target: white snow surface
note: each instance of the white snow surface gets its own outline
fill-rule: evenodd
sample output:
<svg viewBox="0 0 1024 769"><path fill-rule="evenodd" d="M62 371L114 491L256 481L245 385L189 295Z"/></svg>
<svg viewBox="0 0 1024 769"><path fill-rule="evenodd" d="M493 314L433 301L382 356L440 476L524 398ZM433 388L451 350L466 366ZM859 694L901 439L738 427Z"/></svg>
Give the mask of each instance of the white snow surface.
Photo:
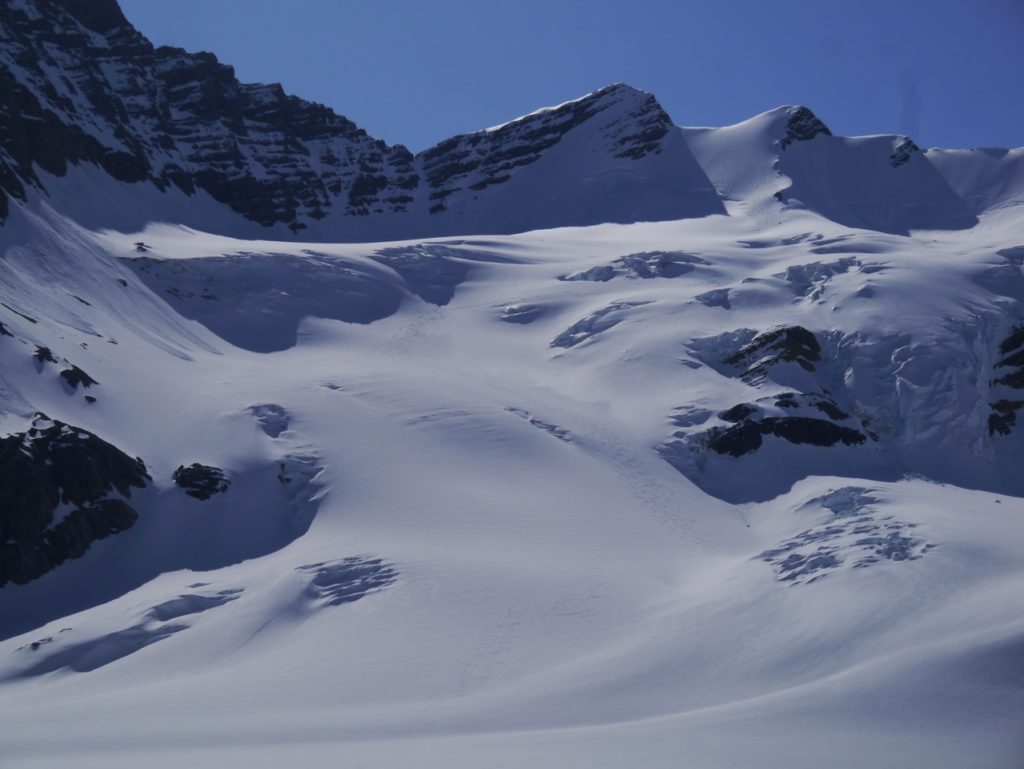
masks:
<svg viewBox="0 0 1024 769"><path fill-rule="evenodd" d="M140 522L34 582L0 588L0 767L360 766L431 767L929 767L1007 769L1024 765L1024 486L1019 476L1020 434L990 436L987 427L997 346L1024 315L1024 224L1007 198L1012 168L974 227L860 229L837 220L880 212L848 206L833 216L766 203L779 185L832 205L831 191L808 171L843 140L795 143L774 170L770 146L742 137L745 126L679 132L729 205L729 216L383 243L339 244L239 239L166 223L137 232L87 228L52 206L71 193L15 205L0 234L0 321L14 336L0 336L0 431L21 432L36 411L92 432L145 462L154 483L132 497ZM734 404L823 389L879 436L860 446L796 446L771 435L752 456L688 453L673 467L662 452L674 440L686 445ZM744 381L722 361L756 334L782 325L806 327L823 343L815 373L787 363L760 382ZM175 467L196 462L224 468L232 487L205 503L186 497L170 480ZM37 344L96 378L92 405L31 356ZM870 162L892 150L885 137L862 140L855 152L857 194L871 192ZM981 178L952 153L935 163L960 195ZM823 563L789 580L785 559L794 555ZM751 154L727 168L730 134ZM879 537L897 547L898 556L871 557ZM915 183L933 184L930 164Z"/></svg>

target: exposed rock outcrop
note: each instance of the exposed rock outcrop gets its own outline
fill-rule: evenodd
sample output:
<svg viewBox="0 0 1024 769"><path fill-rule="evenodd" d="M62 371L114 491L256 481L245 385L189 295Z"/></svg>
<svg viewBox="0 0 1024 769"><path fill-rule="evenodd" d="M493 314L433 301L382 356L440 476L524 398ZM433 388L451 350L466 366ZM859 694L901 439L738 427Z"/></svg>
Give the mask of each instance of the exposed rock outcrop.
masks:
<svg viewBox="0 0 1024 769"><path fill-rule="evenodd" d="M745 369L741 375L744 380L754 383L763 379L771 367L783 362L795 362L806 371L811 372L815 370L815 364L821 360L821 346L815 334L805 328L798 326L789 326L775 329L759 334L723 362L727 365L741 367Z"/></svg>
<svg viewBox="0 0 1024 769"><path fill-rule="evenodd" d="M1024 397L1018 398L1012 397L1019 391L1024 390L1024 327L1015 327L1000 344L999 357L994 369L994 378L990 385L996 400L990 404L992 410L988 420L988 429L991 436L1009 436L1017 423L1017 412L1024 407Z"/></svg>
<svg viewBox="0 0 1024 769"><path fill-rule="evenodd" d="M126 21L115 3L59 0L35 0L36 14L12 3L0 7L0 34L4 42L0 56L0 131L4 138L0 160L0 190L23 199L26 186L41 186L36 168L61 177L71 164L95 163L116 179L127 182L150 181L162 190L174 185L189 195L199 188L253 221L266 225L281 222L301 230L304 220L321 218L339 196L353 215L367 214L371 208L395 208L394 198L415 181L410 166L412 155L403 147L389 147L328 108L287 95L280 86L239 84L233 70L208 53L193 54L172 47L155 47Z"/></svg>
<svg viewBox="0 0 1024 769"><path fill-rule="evenodd" d="M99 383L76 365L71 365L69 368L61 371L60 375L67 383L73 389L77 390L79 386L86 388Z"/></svg>
<svg viewBox="0 0 1024 769"><path fill-rule="evenodd" d="M791 108L785 134L779 141L779 146L784 149L795 141L808 141L820 135L832 136L831 131L811 110L803 106Z"/></svg>
<svg viewBox="0 0 1024 769"><path fill-rule="evenodd" d="M42 346L37 346L33 355L33 358L40 363L56 363L58 362L49 348Z"/></svg>
<svg viewBox="0 0 1024 769"><path fill-rule="evenodd" d="M68 559L80 557L96 541L129 528L137 518L136 512L121 497L130 498L132 488L143 488L149 480L144 463L88 432L38 414L28 431L0 438L0 586L8 582L25 583L41 576Z"/></svg>
<svg viewBox="0 0 1024 769"><path fill-rule="evenodd" d="M173 472L173 479L176 485L183 489L187 495L203 501L207 500L215 494L226 492L230 485L230 481L226 478L221 468L194 463L189 466L180 466Z"/></svg>
<svg viewBox="0 0 1024 769"><path fill-rule="evenodd" d="M897 168L903 165L909 161L913 155L920 152L919 146L909 138L904 137L894 148L890 157L890 161L893 167Z"/></svg>
<svg viewBox="0 0 1024 769"><path fill-rule="evenodd" d="M32 0L0 5L0 223L7 216L8 196L24 200L30 188L43 188L42 172L61 177L80 164L96 166L118 181L151 184L161 191L176 189L191 197L200 190L259 226L283 225L297 233L330 216L332 233L385 234L366 223L382 221L416 235L437 234L436 214L485 209L489 194L559 147L568 135L584 126L589 150L599 150L603 162L628 168L662 152L673 123L653 96L621 84L610 85L583 98L484 131L453 137L416 155L401 145L388 145L325 106L286 94L280 85L239 83L233 69L210 54L154 45L127 22L114 0ZM691 157L688 171L701 181L682 185L677 192L694 210L677 215L724 213L716 192ZM620 213L601 211L602 216L631 221L668 216L657 200L649 212L637 210L635 200L622 200ZM533 226L588 223L580 212L565 210ZM499 215L487 228L501 227Z"/></svg>
<svg viewBox="0 0 1024 769"><path fill-rule="evenodd" d="M870 435L862 432L850 416L829 397L821 395L787 392L760 399L755 403L740 403L718 414L719 419L729 424L721 426L715 426L696 436L697 443L717 453L738 457L755 452L762 446L764 436L774 435L791 443L818 446L831 446L839 444L853 446L865 443Z"/></svg>
<svg viewBox="0 0 1024 769"><path fill-rule="evenodd" d="M763 445L763 436L774 435L795 444L808 444L816 446L831 446L841 443L845 445L859 445L865 442L866 436L855 429L835 424L829 420L806 417L765 417L761 419L744 419L729 428L712 428L708 435L708 447L718 453L737 457L754 452Z"/></svg>

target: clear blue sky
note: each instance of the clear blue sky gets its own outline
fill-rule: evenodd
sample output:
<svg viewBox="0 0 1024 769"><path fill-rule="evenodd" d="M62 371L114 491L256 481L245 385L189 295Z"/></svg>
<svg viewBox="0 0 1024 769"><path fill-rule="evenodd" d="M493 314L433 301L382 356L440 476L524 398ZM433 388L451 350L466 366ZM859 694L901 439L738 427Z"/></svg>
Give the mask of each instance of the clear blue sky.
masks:
<svg viewBox="0 0 1024 769"><path fill-rule="evenodd" d="M376 136L417 151L453 134L480 129L620 80L655 94L677 124L685 125L727 125L781 104L807 104L838 134L908 133L924 147L1024 146L1024 0L603 0L151 0L120 0L128 18L156 43L214 52L246 81L279 82L291 93L329 105Z"/></svg>

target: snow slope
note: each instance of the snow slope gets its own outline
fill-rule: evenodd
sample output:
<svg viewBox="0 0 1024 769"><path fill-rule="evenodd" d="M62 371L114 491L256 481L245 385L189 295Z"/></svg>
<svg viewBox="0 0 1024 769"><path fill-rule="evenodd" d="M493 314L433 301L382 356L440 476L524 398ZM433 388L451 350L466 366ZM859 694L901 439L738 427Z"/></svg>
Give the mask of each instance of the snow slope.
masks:
<svg viewBox="0 0 1024 769"><path fill-rule="evenodd" d="M1019 206L1024 199L1024 148L1011 149L990 148L986 149L960 150L929 149L926 154L928 158L975 213Z"/></svg>
<svg viewBox="0 0 1024 769"><path fill-rule="evenodd" d="M915 229L945 229L971 227L985 206L970 207L931 162L933 156L922 153L913 141L904 136L836 137L807 107L780 107L733 126L709 129L682 129L698 160L720 192L728 198L744 202L749 213L772 216L780 202L791 208L807 208L845 226L902 234ZM964 164L974 167L975 159Z"/></svg>
<svg viewBox="0 0 1024 769"><path fill-rule="evenodd" d="M742 214L673 222L558 229L517 235L349 245L240 240L160 225L137 234L86 230L42 202L15 207L3 231L3 429L20 432L36 410L81 427L144 459L154 481L132 497L140 521L34 582L0 588L0 749L4 766L336 765L503 766L865 766L1008 767L1020 765L1024 684L1019 663L1024 505L1014 470L1021 435L988 432L997 351L1021 312L1020 224L997 217L969 229L894 235L848 228L793 208L773 228ZM826 391L853 429L878 435L861 445L809 446L766 434L760 449L737 457L707 449L707 434L735 404L750 403L766 414L822 413L774 405L786 391L821 399ZM762 333L780 326L806 328L822 348L810 371L765 349L739 354ZM194 461L223 468L232 485L206 502L189 498L170 480L174 468ZM73 391L30 355L37 344L88 372L100 384Z"/></svg>
<svg viewBox="0 0 1024 769"><path fill-rule="evenodd" d="M152 46L109 0L13 0L0 4L0 572L0 767L354 766L493 767L908 767L1007 769L1024 766L1024 484L1018 466L1024 443L1024 184L1020 150L920 150L908 136L837 137L806 107L781 107L731 127L676 127L651 95L620 84L415 154L374 140L345 118L269 86L240 84L214 56Z"/></svg>

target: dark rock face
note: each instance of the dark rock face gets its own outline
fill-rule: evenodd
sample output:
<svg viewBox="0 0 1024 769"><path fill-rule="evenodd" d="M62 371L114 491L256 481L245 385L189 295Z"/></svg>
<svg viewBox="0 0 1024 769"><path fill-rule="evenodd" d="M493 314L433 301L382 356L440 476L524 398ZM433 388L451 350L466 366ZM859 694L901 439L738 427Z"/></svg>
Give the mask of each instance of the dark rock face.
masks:
<svg viewBox="0 0 1024 769"><path fill-rule="evenodd" d="M919 146L909 138L905 138L897 144L890 156L890 162L893 167L897 168L908 162L914 154L920 152Z"/></svg>
<svg viewBox="0 0 1024 769"><path fill-rule="evenodd" d="M128 26L128 22L118 5L117 0L52 0L56 5L61 5L84 26L96 32L102 33L115 28Z"/></svg>
<svg viewBox="0 0 1024 769"><path fill-rule="evenodd" d="M1016 327L1000 344L1000 353L1005 356L1024 345L1024 327Z"/></svg>
<svg viewBox="0 0 1024 769"><path fill-rule="evenodd" d="M499 210L509 206L509 195L521 196L522 206L532 211L529 227L546 227L597 223L586 209L589 195L584 188L596 189L592 180L585 181L572 170L554 183L546 178L543 189L524 188L517 183L530 176L527 169L543 158L558 157L561 148L571 146L576 153L584 146L590 158L609 172L607 184L642 184L656 165L649 161L663 152L673 123L653 97L623 84L615 84L563 105L540 111L486 131L454 137L416 156L415 164L424 180L423 191L428 216L449 212L452 218L472 212L481 212L495 222L488 231L508 231L506 222L516 214ZM685 174L693 172L704 178L686 193L690 200L680 201L679 216L701 215L724 212L710 182L695 162ZM635 221L639 218L663 219L671 214L655 206L646 214L639 214L635 206L647 207L629 195L622 195L620 211L601 210L602 221ZM536 210L537 196L548 197L567 184L572 191L560 193L581 201L565 209L565 201L557 202L553 208ZM492 210L488 200L501 201L497 209Z"/></svg>
<svg viewBox="0 0 1024 769"><path fill-rule="evenodd" d="M232 69L209 54L191 54L176 48L154 46L126 22L114 0L32 0L38 15L5 3L0 9L0 145L4 150L0 168L0 190L23 199L26 186L41 186L34 165L61 177L70 165L86 162L98 165L119 181L150 181L162 190L173 185L190 194L200 188L244 216L264 225L282 222L301 230L305 218L319 219L343 192L352 216L395 207L384 199L398 195L409 182L411 154L403 147L389 147L325 107L286 95L280 86L239 84Z"/></svg>
<svg viewBox="0 0 1024 769"><path fill-rule="evenodd" d="M130 498L132 488L143 488L149 480L143 460L131 457L91 433L47 418L39 414L27 432L0 438L0 586L10 582L21 584L39 577L69 559L81 556L93 542L129 528L137 518L136 512L123 500L110 497L115 493ZM66 509L60 518L58 508L63 505Z"/></svg>
<svg viewBox="0 0 1024 769"><path fill-rule="evenodd" d="M77 366L73 365L71 367L60 372L60 376L74 389L80 387L86 388L99 383Z"/></svg>
<svg viewBox="0 0 1024 769"><path fill-rule="evenodd" d="M566 133L594 116L607 106L599 99L584 99L530 118L508 124L496 130L453 137L423 152L420 157L426 182L431 191L430 198L436 202L430 209L431 213L438 213L446 209L445 199L461 188L461 181L472 175L471 189L478 191L507 181L514 169L534 163L540 158L543 152L557 144Z"/></svg>
<svg viewBox="0 0 1024 769"><path fill-rule="evenodd" d="M1014 401L1003 399L992 404L992 411L988 420L989 435L1009 435L1016 424L1017 413L1024 405L1024 401Z"/></svg>
<svg viewBox="0 0 1024 769"><path fill-rule="evenodd" d="M584 98L489 130L453 137L415 156L401 145L389 146L325 106L287 95L279 84L240 84L231 68L211 54L153 45L126 21L115 0L27 0L27 4L0 3L0 194L0 223L7 216L8 196L25 200L28 189L43 187L37 169L63 177L72 165L93 164L121 182L149 182L162 191L175 188L189 196L201 190L251 221L264 226L283 224L296 233L334 213L360 233L367 218L415 213L426 216L473 205L480 194L511 179L520 169L536 162L575 129L614 107L595 129L608 160L638 161L660 152L673 123L653 97L622 85L609 86ZM701 214L722 211L709 183Z"/></svg>
<svg viewBox="0 0 1024 769"><path fill-rule="evenodd" d="M834 386L835 366L814 333L800 326L785 326L755 335L751 329L742 329L713 337L690 340L694 353L725 377L739 378L764 395L719 411L694 407L680 407L670 419L677 429L657 448L660 455L675 468L711 493L731 501L748 501L784 491L789 484L811 473L825 473L842 468L845 454L817 451L816 448L857 447L880 440L878 433L871 429L872 413L859 404L855 395L841 388L836 395L823 386L823 379ZM752 484L746 484L741 466L713 457L743 458L762 450ZM878 453L865 448L864 459L871 464L877 461ZM808 448L799 453L767 437ZM778 391L778 385L784 383L805 391ZM772 371L772 367L785 363L797 363L782 371Z"/></svg>
<svg viewBox="0 0 1024 769"><path fill-rule="evenodd" d="M758 409L755 405L748 403L741 403L719 414L719 418L725 421L732 423L740 422L752 415L757 413Z"/></svg>
<svg viewBox="0 0 1024 769"><path fill-rule="evenodd" d="M682 413L672 419L676 426L684 428L659 448L659 452L671 464L685 473L696 468L688 459L704 456L708 451L737 458L752 454L763 448L765 436L774 436L794 444L821 447L862 445L870 439L877 440L877 435L866 430L864 423L847 413L827 394L785 392L760 398L756 401L737 404L716 415L722 423L706 428L702 427L714 414L708 411Z"/></svg>
<svg viewBox="0 0 1024 769"><path fill-rule="evenodd" d="M834 421L844 421L850 419L850 415L843 411L829 396L808 394L802 393L787 392L774 396L774 404L777 408L786 409L813 409L824 414Z"/></svg>
<svg viewBox="0 0 1024 769"><path fill-rule="evenodd" d="M495 129L454 137L441 143L417 156L433 204L429 213L440 213L448 208L446 199L461 190L481 191L509 180L516 169L537 162L547 150L558 144L568 132L625 99L631 100L633 108L625 117L603 129L613 157L637 160L661 150L661 141L672 126L671 119L652 96L639 94L627 86L616 84L599 90L584 98L522 118Z"/></svg>
<svg viewBox="0 0 1024 769"><path fill-rule="evenodd" d="M996 365L996 369L1009 369L994 381L994 384L1005 385L1014 389L1024 389L1024 343L1017 341L1020 330L1015 330L1001 345L1000 349L1004 356Z"/></svg>
<svg viewBox="0 0 1024 769"><path fill-rule="evenodd" d="M33 358L37 361L41 363L49 362L54 363L58 363L51 350L47 347L37 346L33 355Z"/></svg>
<svg viewBox="0 0 1024 769"><path fill-rule="evenodd" d="M653 96L649 96L629 114L631 125L629 131L620 131L616 137L617 151L614 156L622 158L640 159L650 154L658 154L661 150L661 142L672 126L671 120Z"/></svg>
<svg viewBox="0 0 1024 769"><path fill-rule="evenodd" d="M782 362L795 362L806 371L811 372L815 370L814 363L821 361L821 347L815 335L805 328L798 326L791 326L771 330L760 334L724 361L728 365L745 367L746 369L741 376L747 381L754 382L763 379L770 367Z"/></svg>
<svg viewBox="0 0 1024 769"><path fill-rule="evenodd" d="M808 141L819 135L831 136L832 134L829 128L809 109L801 106L793 109L790 113L785 135L778 143L783 150L795 141Z"/></svg>
<svg viewBox="0 0 1024 769"><path fill-rule="evenodd" d="M830 418L837 421L847 420L851 417L831 401L827 399L819 399L812 402L813 406L824 413Z"/></svg>
<svg viewBox="0 0 1024 769"><path fill-rule="evenodd" d="M188 467L179 466L173 474L173 481L190 496L203 501L207 500L214 494L226 492L230 485L223 472L220 468L194 463Z"/></svg>
<svg viewBox="0 0 1024 769"><path fill-rule="evenodd" d="M827 420L799 416L795 417L768 417L758 420L745 419L730 428L713 428L709 433L708 447L718 453L738 457L754 452L762 446L764 435L774 435L795 444L807 444L826 447L841 443L848 446L864 444L867 436L853 428L837 425Z"/></svg>
<svg viewBox="0 0 1024 769"><path fill-rule="evenodd" d="M1015 391L1024 389L1024 327L1015 327L1000 344L999 351L1001 357L995 365L994 378L990 385L996 392L1003 391L1008 396L1000 398L991 404L991 413L988 420L988 429L991 436L999 435L1006 436L1010 435L1017 420L1017 412L1024 407L1024 399L1011 398L1007 391Z"/></svg>

